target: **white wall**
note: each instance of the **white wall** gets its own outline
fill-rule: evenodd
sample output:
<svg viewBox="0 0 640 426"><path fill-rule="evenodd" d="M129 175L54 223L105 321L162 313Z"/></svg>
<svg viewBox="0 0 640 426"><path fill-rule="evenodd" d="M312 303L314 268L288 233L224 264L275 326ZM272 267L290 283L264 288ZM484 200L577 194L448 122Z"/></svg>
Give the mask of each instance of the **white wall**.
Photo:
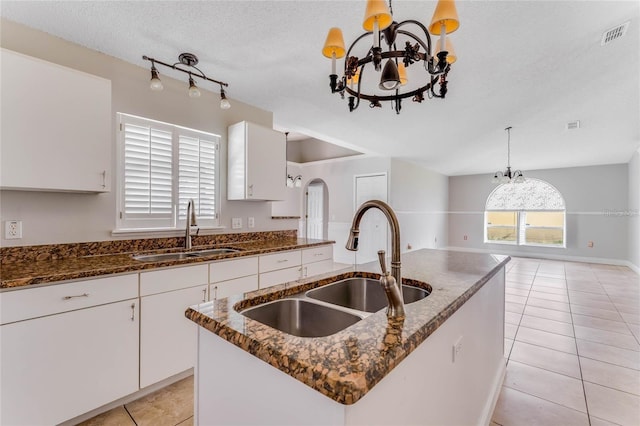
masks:
<svg viewBox="0 0 640 426"><path fill-rule="evenodd" d="M399 160L379 157L367 157L354 159L344 159L306 164L302 165L303 187L310 181L316 178L322 179L327 185L329 194L329 221L328 238L336 241L334 248L334 259L338 262L353 264L355 254L344 249L356 207L354 203L355 176L360 175L383 173L388 175L389 204L394 208L400 222L402 251L406 251L409 243L413 250L423 248L443 247L447 245L447 227L448 181L447 177L407 162Z"/></svg>
<svg viewBox="0 0 640 426"><path fill-rule="evenodd" d="M271 204L267 202L226 201L226 150L227 126L243 120L251 121L272 128L272 113L231 99L232 108L226 111L219 110L219 95L213 86L214 93L202 89L202 97L195 99L187 97L185 80L174 80L163 74L162 79L165 90L158 92L149 91L150 69L139 67L47 34L3 19L1 23L0 45L5 48L112 80L112 141L113 177L112 188L116 189L116 112L124 112L214 133L221 136L221 225L230 227L231 217L243 217L244 228L239 231L247 231L247 216L255 217L256 228L251 231L282 229L295 229L298 221L271 220ZM21 220L23 224L23 238L18 240L0 240L3 246L45 244L109 240L116 221L116 191L104 194L81 194L8 191L0 191L0 216L1 220ZM234 85L243 84L239 81L230 81L228 93L232 98ZM25 96L38 96L28 92ZM54 139L42 143L55 143ZM139 53L152 55L151 51ZM163 58L171 63L170 58Z"/></svg>
<svg viewBox="0 0 640 426"><path fill-rule="evenodd" d="M530 171L524 171L525 176L545 180L557 188L564 196L567 212L567 248L548 248L484 244L484 209L487 197L495 187L491 182L491 174L449 177L449 247L526 256L535 256L553 258L567 258L576 260L607 261L624 264L628 258L628 217L618 212L627 212L629 178L627 164L611 165ZM586 247L589 241L594 241L594 248Z"/></svg>
<svg viewBox="0 0 640 426"><path fill-rule="evenodd" d="M628 165L628 214L629 225L628 233L629 237L628 246L628 259L631 264L635 266L636 271L640 272L640 148L632 157Z"/></svg>

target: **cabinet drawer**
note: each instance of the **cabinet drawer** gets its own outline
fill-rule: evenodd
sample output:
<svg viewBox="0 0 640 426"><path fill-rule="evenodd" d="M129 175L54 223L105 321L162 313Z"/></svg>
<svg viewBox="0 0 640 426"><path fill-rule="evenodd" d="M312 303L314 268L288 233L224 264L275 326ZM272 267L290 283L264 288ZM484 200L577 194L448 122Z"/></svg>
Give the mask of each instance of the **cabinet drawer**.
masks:
<svg viewBox="0 0 640 426"><path fill-rule="evenodd" d="M249 258L244 258L215 262L210 264L210 283L225 281L245 276L254 275L258 274L258 257L247 257Z"/></svg>
<svg viewBox="0 0 640 426"><path fill-rule="evenodd" d="M33 318L124 300L138 297L138 274L129 274L72 282L65 282L48 286L10 291L0 293L0 323L3 324Z"/></svg>
<svg viewBox="0 0 640 426"><path fill-rule="evenodd" d="M204 264L189 266L140 273L140 296L143 296L192 287L197 285L208 284L208 265Z"/></svg>
<svg viewBox="0 0 640 426"><path fill-rule="evenodd" d="M333 257L333 249L332 245L326 245L322 246L308 249L302 249L302 263L304 264L332 259Z"/></svg>
<svg viewBox="0 0 640 426"><path fill-rule="evenodd" d="M210 287L210 300L222 299L233 295L253 291L258 289L258 275L253 275L251 276L243 277L230 280L213 284Z"/></svg>
<svg viewBox="0 0 640 426"><path fill-rule="evenodd" d="M294 250L292 251L286 251L265 255L259 257L259 269L260 273L283 269L301 265L301 250Z"/></svg>
<svg viewBox="0 0 640 426"><path fill-rule="evenodd" d="M283 269L260 274L259 286L261 289L280 284L284 283L298 280L301 276L301 266L295 266L297 267Z"/></svg>

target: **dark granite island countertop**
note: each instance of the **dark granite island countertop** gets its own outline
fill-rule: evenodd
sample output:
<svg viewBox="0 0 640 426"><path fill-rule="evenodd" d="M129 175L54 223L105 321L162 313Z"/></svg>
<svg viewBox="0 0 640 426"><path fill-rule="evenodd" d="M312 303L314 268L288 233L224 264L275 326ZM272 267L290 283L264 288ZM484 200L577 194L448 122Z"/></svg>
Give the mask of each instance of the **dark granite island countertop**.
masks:
<svg viewBox="0 0 640 426"><path fill-rule="evenodd" d="M402 278L428 283L433 291L427 298L405 306L406 314L404 321L388 321L384 309L333 335L317 338L302 338L284 333L241 315L235 310L277 299L351 276L379 277L377 262L341 271L337 278L335 272L304 281L290 283L191 307L186 311L186 316L202 327L335 401L348 406L359 401L435 332L489 282L497 281L490 300L495 300L499 308L489 314L495 316L493 328L500 328L489 345L499 346L492 354L492 364L502 353L503 325L498 324L503 320L504 296L504 266L511 259L507 256L425 249L404 254L402 258ZM201 365L207 361L201 357L199 361ZM201 338L207 334L200 331ZM474 337L464 337L469 341Z"/></svg>

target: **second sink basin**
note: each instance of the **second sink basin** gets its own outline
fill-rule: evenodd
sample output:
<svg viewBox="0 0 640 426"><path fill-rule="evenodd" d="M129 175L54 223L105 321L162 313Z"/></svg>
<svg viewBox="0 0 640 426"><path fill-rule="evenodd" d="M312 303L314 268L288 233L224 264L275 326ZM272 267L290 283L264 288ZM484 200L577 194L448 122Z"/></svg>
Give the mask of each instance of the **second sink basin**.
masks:
<svg viewBox="0 0 640 426"><path fill-rule="evenodd" d="M376 312L386 307L388 303L385 293L378 280L374 279L357 277L345 279L307 292L306 296L310 298L337 305L366 312ZM407 304L415 302L428 296L429 292L420 288L403 285L402 287L404 303Z"/></svg>
<svg viewBox="0 0 640 426"><path fill-rule="evenodd" d="M301 337L321 337L330 335L338 332L361 320L358 316L342 311L300 299L281 299L254 307L248 309L241 312L245 316L286 333Z"/></svg>
<svg viewBox="0 0 640 426"><path fill-rule="evenodd" d="M168 253L160 254L140 255L132 256L135 260L152 262L161 261L165 261L178 260L190 258L198 257L198 253L192 252L187 253L181 252L183 253Z"/></svg>

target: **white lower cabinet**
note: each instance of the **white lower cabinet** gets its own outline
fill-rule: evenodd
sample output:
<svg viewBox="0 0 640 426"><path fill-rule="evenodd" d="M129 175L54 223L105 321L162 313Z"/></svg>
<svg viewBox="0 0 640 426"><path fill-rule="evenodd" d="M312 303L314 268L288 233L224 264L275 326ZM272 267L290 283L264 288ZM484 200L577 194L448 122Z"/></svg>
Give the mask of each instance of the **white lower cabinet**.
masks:
<svg viewBox="0 0 640 426"><path fill-rule="evenodd" d="M259 286L261 289L288 282L295 281L301 278L301 266L294 266L296 267L282 269L268 272L260 274L260 281Z"/></svg>
<svg viewBox="0 0 640 426"><path fill-rule="evenodd" d="M197 325L185 317L187 307L208 301L208 264L197 265L144 272L140 274L141 315L140 320L140 389L191 368L195 365Z"/></svg>
<svg viewBox="0 0 640 426"><path fill-rule="evenodd" d="M326 260L324 261L316 262L304 265L302 273L303 278L311 277L315 275L323 274L329 272L333 270L333 260Z"/></svg>
<svg viewBox="0 0 640 426"><path fill-rule="evenodd" d="M215 262L210 264L210 285L209 294L210 300L214 300L228 297L232 295L253 291L258 289L258 257L248 257Z"/></svg>
<svg viewBox="0 0 640 426"><path fill-rule="evenodd" d="M0 425L33 425L56 424L87 412L125 396L138 390L139 330L139 306L137 298L13 323L0 326L1 357L0 372L1 399Z"/></svg>
<svg viewBox="0 0 640 426"><path fill-rule="evenodd" d="M189 306L207 301L207 285L194 287L148 296L141 298L140 340L140 389L148 386L195 366L197 329L194 323L185 317L185 311Z"/></svg>
<svg viewBox="0 0 640 426"><path fill-rule="evenodd" d="M250 276L242 277L225 281L210 284L210 300L214 300L228 297L237 294L253 291L258 289L258 275L252 275Z"/></svg>

